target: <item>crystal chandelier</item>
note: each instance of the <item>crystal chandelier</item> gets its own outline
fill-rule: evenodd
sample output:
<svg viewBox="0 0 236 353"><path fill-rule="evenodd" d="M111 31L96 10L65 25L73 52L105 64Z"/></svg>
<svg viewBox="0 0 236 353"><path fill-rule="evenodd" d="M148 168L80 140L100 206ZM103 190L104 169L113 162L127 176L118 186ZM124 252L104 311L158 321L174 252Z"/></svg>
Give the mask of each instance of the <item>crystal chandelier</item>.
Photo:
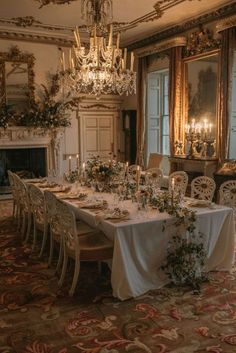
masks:
<svg viewBox="0 0 236 353"><path fill-rule="evenodd" d="M127 64L127 49L120 49L120 32L116 36L116 44L113 43L112 7L112 0L81 0L81 7L82 17L86 20L88 32L90 33L89 49L82 45L78 28L76 27L74 33L76 46L69 50L69 58L65 61L65 53L62 51L61 62L62 69L59 74L64 88L68 91L73 91L79 93L92 94L98 96L102 94L136 94L136 74L133 70L134 64L134 54L131 52L129 68ZM109 26L109 34L108 31L108 24Z"/></svg>

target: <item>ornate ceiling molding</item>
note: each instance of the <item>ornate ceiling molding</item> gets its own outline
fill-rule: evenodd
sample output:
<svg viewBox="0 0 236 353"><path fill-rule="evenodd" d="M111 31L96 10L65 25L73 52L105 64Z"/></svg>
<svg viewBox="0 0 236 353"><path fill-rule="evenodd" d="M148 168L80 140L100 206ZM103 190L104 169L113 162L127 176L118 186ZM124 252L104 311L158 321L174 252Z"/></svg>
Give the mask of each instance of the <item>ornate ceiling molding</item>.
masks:
<svg viewBox="0 0 236 353"><path fill-rule="evenodd" d="M4 39L13 40L17 40L34 42L41 43L52 44L61 46L70 47L72 46L74 42L73 39L60 37L45 35L47 34L38 33L20 32L19 30L17 31L4 29L0 29L0 38Z"/></svg>
<svg viewBox="0 0 236 353"><path fill-rule="evenodd" d="M128 48L130 50L134 50L168 38L172 37L199 26L200 25L208 23L212 21L220 20L223 17L231 15L236 12L236 3L227 5L216 10L212 12L208 13L186 22L181 25L177 25L161 32L159 32L154 35L148 37L139 41L137 41L129 45Z"/></svg>
<svg viewBox="0 0 236 353"><path fill-rule="evenodd" d="M171 48L181 46L186 46L187 40L185 36L180 36L182 37L177 37L166 40L163 41L143 48L135 51L135 53L138 57L142 57L165 51Z"/></svg>
<svg viewBox="0 0 236 353"><path fill-rule="evenodd" d="M236 15L232 15L234 16L231 16L222 20L218 23L217 22L216 28L216 32L220 32L232 27L235 27L236 25Z"/></svg>

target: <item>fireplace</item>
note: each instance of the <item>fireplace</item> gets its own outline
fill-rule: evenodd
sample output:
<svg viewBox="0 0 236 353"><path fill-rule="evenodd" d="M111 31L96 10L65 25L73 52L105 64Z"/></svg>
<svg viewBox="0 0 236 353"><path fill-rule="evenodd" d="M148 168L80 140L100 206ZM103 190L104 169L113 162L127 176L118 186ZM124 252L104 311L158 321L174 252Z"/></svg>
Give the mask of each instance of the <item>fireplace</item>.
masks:
<svg viewBox="0 0 236 353"><path fill-rule="evenodd" d="M37 177L42 177L46 176L47 172L47 159L46 152L47 154L46 148L14 148L10 149L0 149L0 187L4 187L9 185L7 170L10 170L17 173L22 177L28 177L32 178Z"/></svg>
<svg viewBox="0 0 236 353"><path fill-rule="evenodd" d="M31 178L32 177L46 176L49 171L52 170L58 175L62 175L62 160L63 152L61 146L61 141L65 131L60 129L55 130L31 129L15 126L4 129L0 128L0 194L3 193L9 192L7 169L8 169L19 174L23 178L26 176Z"/></svg>

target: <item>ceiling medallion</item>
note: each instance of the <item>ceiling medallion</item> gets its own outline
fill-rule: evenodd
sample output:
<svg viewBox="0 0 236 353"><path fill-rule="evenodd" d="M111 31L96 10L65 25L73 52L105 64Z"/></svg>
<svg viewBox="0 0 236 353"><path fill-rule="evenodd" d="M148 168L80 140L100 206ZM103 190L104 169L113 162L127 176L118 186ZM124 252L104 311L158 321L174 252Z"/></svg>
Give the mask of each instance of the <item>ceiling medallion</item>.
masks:
<svg viewBox="0 0 236 353"><path fill-rule="evenodd" d="M64 4L68 4L74 1L78 1L76 0L34 0L40 3L40 8L42 8L44 6L51 4L60 4L58 5Z"/></svg>
<svg viewBox="0 0 236 353"><path fill-rule="evenodd" d="M82 46L78 28L74 30L75 44L68 54L68 59L64 58L66 53L62 52L61 59L61 70L59 74L62 83L66 91L96 95L98 97L102 94L132 94L136 93L136 74L133 70L134 62L134 55L132 51L131 55L129 68L128 66L127 49L120 49L120 32L116 36L116 43L113 45L113 30L112 19L113 17L112 0L81 0L81 13L87 24L87 29L90 36L89 45L88 49Z"/></svg>

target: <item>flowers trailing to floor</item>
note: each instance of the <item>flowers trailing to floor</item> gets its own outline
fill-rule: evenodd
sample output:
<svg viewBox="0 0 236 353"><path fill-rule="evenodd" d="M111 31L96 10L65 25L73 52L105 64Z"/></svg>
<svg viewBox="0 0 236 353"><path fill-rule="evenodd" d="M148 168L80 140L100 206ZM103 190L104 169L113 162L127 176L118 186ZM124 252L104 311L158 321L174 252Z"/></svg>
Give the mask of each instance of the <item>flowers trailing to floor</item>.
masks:
<svg viewBox="0 0 236 353"><path fill-rule="evenodd" d="M206 274L204 272L204 267L206 259L206 252L204 248L204 235L196 230L196 213L189 208L181 206L177 197L170 193L165 192L151 198L151 204L161 212L167 212L170 216L174 217L174 221L175 233L170 241L167 250L167 255L164 263L161 268L168 276L173 283L179 285L189 285L195 290L199 291L201 283L207 280ZM163 232L167 225L163 222Z"/></svg>

